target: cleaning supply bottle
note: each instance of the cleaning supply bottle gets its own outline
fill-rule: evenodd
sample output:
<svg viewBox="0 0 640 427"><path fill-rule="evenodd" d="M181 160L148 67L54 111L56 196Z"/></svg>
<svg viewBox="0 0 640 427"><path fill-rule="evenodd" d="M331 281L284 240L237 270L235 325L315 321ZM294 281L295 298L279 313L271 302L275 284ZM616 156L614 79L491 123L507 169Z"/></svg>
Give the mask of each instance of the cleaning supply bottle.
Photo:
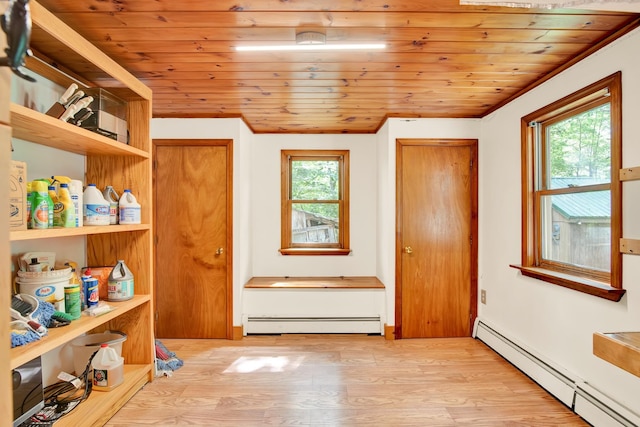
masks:
<svg viewBox="0 0 640 427"><path fill-rule="evenodd" d="M53 228L54 224L54 203L53 199L49 190L49 186L47 184L47 191L46 195L48 203L48 228Z"/></svg>
<svg viewBox="0 0 640 427"><path fill-rule="evenodd" d="M32 194L33 202L32 200L31 214L34 229L45 229L49 228L49 200L47 187L47 183L43 181L33 181L32 186L33 196Z"/></svg>
<svg viewBox="0 0 640 427"><path fill-rule="evenodd" d="M69 185L69 190L74 207L75 215L75 227L83 227L83 186L82 181L78 180L70 180Z"/></svg>
<svg viewBox="0 0 640 427"><path fill-rule="evenodd" d="M124 358L119 356L116 351L107 344L103 342L93 358L91 363L93 370L93 390L104 391L109 391L118 386L124 381Z"/></svg>
<svg viewBox="0 0 640 427"><path fill-rule="evenodd" d="M118 224L119 208L119 196L113 187L113 186L108 185L103 192L104 198L109 202L110 206L110 225Z"/></svg>
<svg viewBox="0 0 640 427"><path fill-rule="evenodd" d="M32 217L31 209L33 201L33 195L32 184L31 182L27 182L26 186L27 190L26 210L27 216L27 226L28 230L33 228Z"/></svg>
<svg viewBox="0 0 640 427"><path fill-rule="evenodd" d="M108 279L108 290L107 301L124 301L133 298L134 294L134 276L128 268L123 260L119 260L111 272Z"/></svg>
<svg viewBox="0 0 640 427"><path fill-rule="evenodd" d="M134 196L129 189L125 189L122 195L119 200L119 220L120 224L141 224L141 207Z"/></svg>
<svg viewBox="0 0 640 427"><path fill-rule="evenodd" d="M60 203L62 206L62 211L60 217L60 222L62 227L76 227L76 222L75 209L71 195L69 191L68 184L64 183L61 183L60 186L58 198ZM54 218L55 221L55 215Z"/></svg>
<svg viewBox="0 0 640 427"><path fill-rule="evenodd" d="M62 227L62 213L64 206L60 201L57 194L55 186L49 184L48 189L49 197L51 198L53 206L52 219L52 227Z"/></svg>
<svg viewBox="0 0 640 427"><path fill-rule="evenodd" d="M109 225L109 203L104 198L101 192L97 188L95 184L88 184L83 195L83 209L84 225L91 226Z"/></svg>

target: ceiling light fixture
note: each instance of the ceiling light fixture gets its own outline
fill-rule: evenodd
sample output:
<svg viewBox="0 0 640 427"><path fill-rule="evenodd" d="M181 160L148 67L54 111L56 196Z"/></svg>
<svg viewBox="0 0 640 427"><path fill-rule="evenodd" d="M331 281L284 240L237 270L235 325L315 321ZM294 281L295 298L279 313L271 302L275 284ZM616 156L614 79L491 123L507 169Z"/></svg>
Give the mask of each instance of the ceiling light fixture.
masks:
<svg viewBox="0 0 640 427"><path fill-rule="evenodd" d="M326 44L326 37L323 33L311 31L296 33L296 45L264 45L242 46L236 46L236 51L315 51L350 50L368 50L383 49L387 46L383 43L347 44Z"/></svg>

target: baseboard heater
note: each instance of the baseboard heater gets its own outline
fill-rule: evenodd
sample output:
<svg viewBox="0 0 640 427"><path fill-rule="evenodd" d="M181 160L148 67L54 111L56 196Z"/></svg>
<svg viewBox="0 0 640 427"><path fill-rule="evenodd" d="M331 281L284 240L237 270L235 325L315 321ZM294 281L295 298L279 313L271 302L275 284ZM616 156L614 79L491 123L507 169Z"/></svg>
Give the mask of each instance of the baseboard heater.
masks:
<svg viewBox="0 0 640 427"><path fill-rule="evenodd" d="M524 373L593 426L640 427L640 417L620 404L614 401L560 367L556 366L518 343L502 334L482 320L477 319L474 329L474 337L482 341Z"/></svg>
<svg viewBox="0 0 640 427"><path fill-rule="evenodd" d="M244 329L247 334L301 333L382 333L382 324L380 316L360 317L331 317L323 316L319 317L307 316L299 317L289 316L285 317L279 316L247 316L244 323Z"/></svg>

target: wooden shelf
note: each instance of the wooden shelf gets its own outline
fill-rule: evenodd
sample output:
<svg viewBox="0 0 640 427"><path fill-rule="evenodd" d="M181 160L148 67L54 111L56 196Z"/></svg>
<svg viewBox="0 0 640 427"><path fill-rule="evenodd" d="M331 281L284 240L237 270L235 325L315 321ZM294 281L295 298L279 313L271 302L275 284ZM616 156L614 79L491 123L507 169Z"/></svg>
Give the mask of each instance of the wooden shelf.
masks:
<svg viewBox="0 0 640 427"><path fill-rule="evenodd" d="M640 377L640 332L619 332L615 333L593 333L593 353L597 356L639 377Z"/></svg>
<svg viewBox="0 0 640 427"><path fill-rule="evenodd" d="M135 225L120 225L98 226L85 226L77 228L59 228L38 230L32 229L33 230L14 231L10 232L10 241L19 241L49 238L83 236L113 233L120 233L150 230L151 226L148 224L139 224Z"/></svg>
<svg viewBox="0 0 640 427"><path fill-rule="evenodd" d="M11 369L19 366L47 352L67 343L71 340L120 316L146 303L150 302L150 295L136 295L133 299L122 302L109 302L107 303L115 309L107 313L100 316L94 317L84 315L67 326L59 328L55 328L49 329L48 334L39 340L26 345L13 348L10 351L11 362L10 365Z"/></svg>
<svg viewBox="0 0 640 427"><path fill-rule="evenodd" d="M124 365L124 381L121 385L110 391L92 391L88 399L80 404L67 415L55 423L55 427L66 426L74 427L88 425L92 426L105 424L119 409L128 400L148 381L148 377L153 373L153 365Z"/></svg>
<svg viewBox="0 0 640 427"><path fill-rule="evenodd" d="M103 155L136 156L142 158L151 158L149 153L82 128L20 105L11 103L10 108L11 122L13 137L82 155Z"/></svg>

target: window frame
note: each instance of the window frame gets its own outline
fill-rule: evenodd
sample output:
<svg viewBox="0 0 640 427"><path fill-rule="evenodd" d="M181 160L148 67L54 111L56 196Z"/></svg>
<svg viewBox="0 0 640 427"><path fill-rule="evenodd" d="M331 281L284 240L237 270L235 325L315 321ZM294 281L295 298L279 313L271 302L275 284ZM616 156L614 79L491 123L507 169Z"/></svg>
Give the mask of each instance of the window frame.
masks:
<svg viewBox="0 0 640 427"><path fill-rule="evenodd" d="M306 150L281 150L281 247L278 251L284 255L348 255L351 251L349 246L350 240L349 219L350 215L349 202L349 150ZM292 232L291 225L293 204L300 202L337 203L339 212L338 242L334 244L320 243L292 243ZM334 201L296 200L291 199L292 183L292 161L313 161L315 160L336 160L340 163L338 167L339 179L338 199Z"/></svg>
<svg viewBox="0 0 640 427"><path fill-rule="evenodd" d="M619 301L625 292L622 286L622 254L620 250L620 239L622 235L622 187L620 179L620 170L622 166L622 101L621 72L617 72L523 117L521 123L522 156L521 160L522 176L522 234L521 265L510 265L520 270L523 275L614 301ZM541 163L545 161L543 148L538 145L546 143L544 136L538 143L534 123L558 121L603 104L604 96L610 101L611 127L611 184L601 184L582 187L578 189L567 188L552 193L574 194L586 191L611 190L611 233L610 272L599 272L579 267L542 259L541 197L553 192L543 187L538 188L537 180L545 181L541 174Z"/></svg>

